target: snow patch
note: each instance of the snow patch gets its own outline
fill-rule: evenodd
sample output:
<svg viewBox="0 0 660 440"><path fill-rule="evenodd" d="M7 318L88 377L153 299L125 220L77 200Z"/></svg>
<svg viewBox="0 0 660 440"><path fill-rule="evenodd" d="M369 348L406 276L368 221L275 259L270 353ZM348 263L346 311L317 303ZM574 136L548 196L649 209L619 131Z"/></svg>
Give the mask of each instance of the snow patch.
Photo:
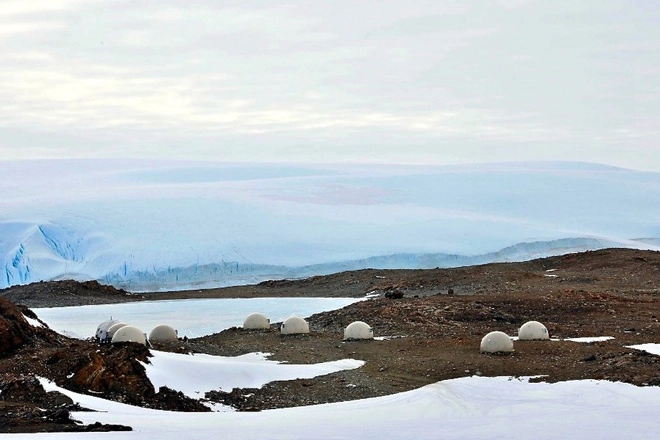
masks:
<svg viewBox="0 0 660 440"><path fill-rule="evenodd" d="M42 323L35 319L29 317L25 315L23 315L24 318L31 326L36 327L44 327Z"/></svg>
<svg viewBox="0 0 660 440"><path fill-rule="evenodd" d="M268 382L283 380L303 379L361 367L365 361L350 359L305 365L288 364L267 360L268 353L252 353L235 357L224 357L201 354L187 355L151 350L153 356L148 364L144 364L147 375L156 389L163 386L179 391L192 398L199 399L204 397L205 392L215 390L230 391L234 388L260 388Z"/></svg>
<svg viewBox="0 0 660 440"><path fill-rule="evenodd" d="M615 339L614 337L608 336L602 336L600 337L587 337L565 338L561 340L568 341L582 343L602 342Z"/></svg>
<svg viewBox="0 0 660 440"><path fill-rule="evenodd" d="M642 344L630 346L627 346L627 348L631 348L639 350L642 350L655 355L660 355L660 344L656 343L645 343L647 344Z"/></svg>

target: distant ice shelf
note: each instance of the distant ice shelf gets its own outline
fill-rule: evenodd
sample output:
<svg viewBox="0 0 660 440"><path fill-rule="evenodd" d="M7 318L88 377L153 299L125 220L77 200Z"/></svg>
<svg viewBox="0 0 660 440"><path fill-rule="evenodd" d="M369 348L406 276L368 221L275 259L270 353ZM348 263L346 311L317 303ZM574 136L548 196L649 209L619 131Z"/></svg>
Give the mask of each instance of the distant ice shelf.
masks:
<svg viewBox="0 0 660 440"><path fill-rule="evenodd" d="M192 288L201 288L224 287L233 285L252 284L274 279L295 279L368 268L379 269L418 269L449 268L497 262L513 262L577 252L615 247L639 248L646 249L650 247L641 242L638 247L633 243L616 243L603 240L584 238L575 238L544 242L520 243L497 252L473 256L442 254L397 254L371 257L363 259L295 267L267 265L242 264L238 262L175 268L153 272L116 273L103 277L98 281L135 292L166 290L180 290Z"/></svg>
<svg viewBox="0 0 660 440"><path fill-rule="evenodd" d="M235 285L282 278L296 278L364 268L419 268L452 267L502 261L518 261L566 253L610 247L660 249L660 206L650 201L660 200L660 173L640 172L592 164L563 162L443 166L240 164L111 160L0 161L0 288L42 280L69 278L82 280L94 279L133 291L168 290Z"/></svg>

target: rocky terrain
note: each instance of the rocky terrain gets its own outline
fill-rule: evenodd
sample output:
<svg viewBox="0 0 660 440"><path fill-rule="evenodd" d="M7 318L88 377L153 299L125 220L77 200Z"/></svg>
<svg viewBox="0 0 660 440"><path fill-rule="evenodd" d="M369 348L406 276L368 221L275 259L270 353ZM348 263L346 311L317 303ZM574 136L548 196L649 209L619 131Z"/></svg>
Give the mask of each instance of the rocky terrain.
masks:
<svg viewBox="0 0 660 440"><path fill-rule="evenodd" d="M626 382L641 386L660 386L660 357L626 346L660 341L660 252L610 249L515 263L505 263L450 269L416 270L362 270L300 280L269 281L257 285L208 290L134 295L92 282L84 283L65 281L18 286L0 291L0 407L0 432L129 429L116 426L79 426L67 417L74 404L61 394L44 392L36 377L45 377L67 388L137 405L171 410L202 411L207 407L165 387L154 391L138 361L148 362L149 350L132 343L104 347L92 341L71 340L42 327L34 327L25 318L37 319L27 307L56 306L106 302L208 297L304 296L374 297L342 309L308 317L311 333L307 335L281 336L276 323L269 330L251 331L234 328L213 335L154 347L163 350L234 355L257 351L271 353L271 359L295 363L313 363L351 357L366 361L363 367L311 379L275 382L258 389L209 392L205 399L228 404L245 411L357 399L400 392L445 379L472 375L495 376L540 376L534 380L555 381L591 378ZM566 341L516 341L514 354L489 355L478 352L482 336L495 329L513 336L528 319L544 322L553 338L608 336L615 338L604 342L581 343ZM372 325L377 341L342 341L343 328L357 319Z"/></svg>

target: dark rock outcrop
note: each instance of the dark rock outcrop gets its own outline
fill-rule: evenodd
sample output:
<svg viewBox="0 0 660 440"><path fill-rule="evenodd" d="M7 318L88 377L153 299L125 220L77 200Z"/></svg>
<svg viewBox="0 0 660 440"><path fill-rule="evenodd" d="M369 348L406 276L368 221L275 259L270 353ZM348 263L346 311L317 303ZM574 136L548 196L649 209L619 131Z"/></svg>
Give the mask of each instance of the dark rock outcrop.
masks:
<svg viewBox="0 0 660 440"><path fill-rule="evenodd" d="M0 356L10 352L23 345L26 339L25 334L30 326L20 309L15 305L4 298L0 298Z"/></svg>

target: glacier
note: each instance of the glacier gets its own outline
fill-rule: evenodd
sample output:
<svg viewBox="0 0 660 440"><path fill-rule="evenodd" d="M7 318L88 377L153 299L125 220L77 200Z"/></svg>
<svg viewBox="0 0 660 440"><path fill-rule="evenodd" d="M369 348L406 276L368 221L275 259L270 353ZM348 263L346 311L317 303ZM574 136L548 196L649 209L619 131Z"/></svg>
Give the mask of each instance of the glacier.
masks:
<svg viewBox="0 0 660 440"><path fill-rule="evenodd" d="M451 267L492 262L516 261L612 246L660 250L660 173L644 172L588 163L564 162L532 162L431 166L371 164L323 164L233 163L174 161L65 159L47 160L0 161L0 288L42 280L64 279L95 280L132 291L171 290L244 284L279 278L297 278L363 268L418 268Z"/></svg>

